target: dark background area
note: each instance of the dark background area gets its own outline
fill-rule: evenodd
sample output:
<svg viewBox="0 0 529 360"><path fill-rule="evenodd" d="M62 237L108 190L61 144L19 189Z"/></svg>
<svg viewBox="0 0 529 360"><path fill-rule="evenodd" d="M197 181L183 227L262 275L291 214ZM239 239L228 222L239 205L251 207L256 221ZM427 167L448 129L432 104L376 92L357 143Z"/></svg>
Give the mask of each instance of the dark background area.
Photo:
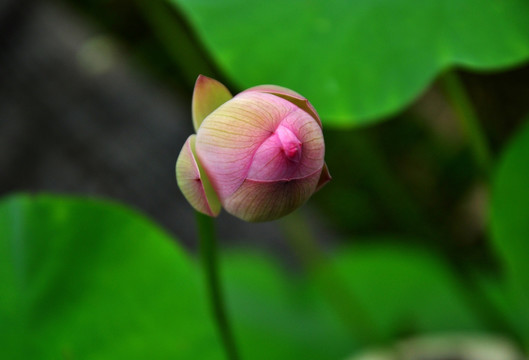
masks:
<svg viewBox="0 0 529 360"><path fill-rule="evenodd" d="M100 27L82 16L69 4L51 1L8 1L1 6L0 97L0 191L2 195L16 191L72 193L106 197L130 204L154 218L189 246L194 246L194 219L192 209L186 202L177 187L174 172L175 162L182 145L192 130L190 111L191 87L182 85L177 75L166 83L148 74L146 68L129 60L127 45L103 32ZM219 222L221 236L235 242L253 238L265 246L277 242L278 233L274 226L262 224L251 226L223 213Z"/></svg>

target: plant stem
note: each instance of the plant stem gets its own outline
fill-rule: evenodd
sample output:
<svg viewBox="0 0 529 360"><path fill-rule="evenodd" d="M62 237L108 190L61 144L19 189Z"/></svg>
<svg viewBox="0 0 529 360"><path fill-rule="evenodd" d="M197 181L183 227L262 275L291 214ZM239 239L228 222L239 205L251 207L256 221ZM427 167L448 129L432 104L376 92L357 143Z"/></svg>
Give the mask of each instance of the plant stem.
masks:
<svg viewBox="0 0 529 360"><path fill-rule="evenodd" d="M477 117L476 112L462 83L456 71L450 70L440 77L440 82L449 100L452 104L457 114L464 132L466 132L473 154L478 165L483 174L489 177L492 165L492 158L490 149L484 132Z"/></svg>
<svg viewBox="0 0 529 360"><path fill-rule="evenodd" d="M313 276L336 313L343 321L353 336L355 340L359 340L363 345L368 345L373 342L376 333L374 326L362 308L361 304L341 277L339 273L335 270L324 249L322 249L317 240L312 235L307 223L300 214L299 210L282 219L282 223L287 239L294 250L309 273Z"/></svg>
<svg viewBox="0 0 529 360"><path fill-rule="evenodd" d="M206 60L206 55L189 33L183 18L179 14L177 10L168 1L158 0L136 0L137 6L144 18L148 23L158 41L163 45L171 61L179 68L188 86L193 86L199 73L206 74L216 74L210 63Z"/></svg>
<svg viewBox="0 0 529 360"><path fill-rule="evenodd" d="M213 218L203 214L196 212L196 217L198 229L201 256L203 263L212 311L216 321L220 337L229 360L238 360L239 358L232 331L226 314L226 310L220 282L215 231Z"/></svg>

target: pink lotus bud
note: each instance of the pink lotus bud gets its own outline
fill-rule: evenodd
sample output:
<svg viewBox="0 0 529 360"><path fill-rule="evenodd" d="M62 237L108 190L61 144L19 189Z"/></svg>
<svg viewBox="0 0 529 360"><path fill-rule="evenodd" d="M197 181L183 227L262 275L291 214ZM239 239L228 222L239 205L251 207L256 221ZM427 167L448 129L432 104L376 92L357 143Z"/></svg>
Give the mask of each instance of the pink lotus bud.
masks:
<svg viewBox="0 0 529 360"><path fill-rule="evenodd" d="M277 86L267 85L251 88L233 97L221 83L201 75L197 80L193 96L193 122L197 134L188 138L177 160L176 169L178 185L186 198L196 210L211 216L219 215L221 205L231 214L247 221L265 221L279 218L298 208L316 191L331 179L324 161L324 144L321 122L314 108L305 98L291 90Z"/></svg>

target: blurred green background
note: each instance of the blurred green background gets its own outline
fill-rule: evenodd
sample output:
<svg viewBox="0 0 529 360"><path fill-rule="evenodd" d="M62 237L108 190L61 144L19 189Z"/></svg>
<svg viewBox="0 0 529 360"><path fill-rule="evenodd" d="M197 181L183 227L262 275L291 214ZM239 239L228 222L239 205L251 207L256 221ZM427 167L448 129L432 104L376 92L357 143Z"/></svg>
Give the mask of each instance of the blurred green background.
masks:
<svg viewBox="0 0 529 360"><path fill-rule="evenodd" d="M247 224L223 213L217 221L229 309L242 359L345 359L373 347L391 348L395 341L433 334L462 336L443 345L444 354L409 353L405 358L471 358L460 343L474 343L463 334L488 335L505 340L496 359L518 359L529 347L529 271L527 263L529 251L529 3L523 0L489 1L343 1L135 0L91 0L63 1L7 0L0 7L0 166L0 317L0 357L8 359L222 359L224 355L209 314L199 266L194 259L195 235L193 213L176 186L173 167L184 140L191 134L190 100L195 79L200 73L220 80L234 93L254 85L271 83L292 88L307 97L317 109L325 126L326 158L333 180L294 215L272 223Z"/></svg>

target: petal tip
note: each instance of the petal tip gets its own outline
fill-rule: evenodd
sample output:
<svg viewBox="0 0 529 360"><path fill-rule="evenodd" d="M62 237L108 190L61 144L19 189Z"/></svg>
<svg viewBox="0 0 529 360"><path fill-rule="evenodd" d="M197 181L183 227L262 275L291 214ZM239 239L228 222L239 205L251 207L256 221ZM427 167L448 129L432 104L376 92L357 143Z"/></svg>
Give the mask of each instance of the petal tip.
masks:
<svg viewBox="0 0 529 360"><path fill-rule="evenodd" d="M201 74L200 74L195 83L192 100L192 119L195 130L197 132L202 122L207 116L221 105L233 97L229 90L221 83L214 79Z"/></svg>

